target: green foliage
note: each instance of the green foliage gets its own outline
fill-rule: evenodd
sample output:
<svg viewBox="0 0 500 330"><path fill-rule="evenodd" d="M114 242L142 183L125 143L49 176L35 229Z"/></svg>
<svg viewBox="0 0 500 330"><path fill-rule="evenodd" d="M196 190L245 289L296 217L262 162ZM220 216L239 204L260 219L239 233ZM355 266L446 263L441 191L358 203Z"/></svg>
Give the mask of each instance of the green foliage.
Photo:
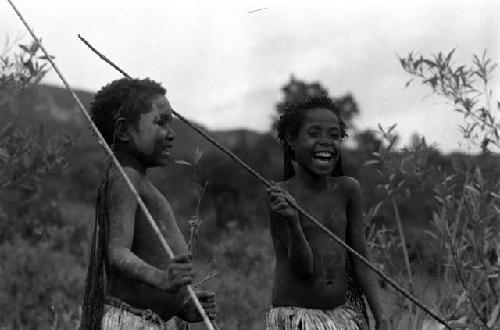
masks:
<svg viewBox="0 0 500 330"><path fill-rule="evenodd" d="M5 329L64 327L74 328L78 319L77 303L80 293L73 288L82 286L83 264L76 259L84 254L77 243L73 244L66 239L74 237L81 240L77 233L82 227L66 227L60 211L57 196L50 196L43 191L43 178L64 168L71 140L46 133L44 126L31 123L4 123L0 129L0 194L2 202L0 206L0 257L2 264L0 271L0 310L0 328ZM9 111L15 116L19 114L19 101L28 87L38 83L44 76L47 71L47 59L39 54L39 47L34 43L30 45L20 45L20 50L16 54L7 46L0 58L0 106L3 111Z"/></svg>
<svg viewBox="0 0 500 330"><path fill-rule="evenodd" d="M483 158L468 155L453 158L452 167L432 166L430 162L437 151L423 139L415 138L411 147L396 149L397 138L394 125L387 129L379 127L382 143L365 165L369 165L383 178L380 187L392 201L397 221L399 207L404 199L420 197L432 201L431 228L424 231L427 244L436 252L427 262L435 265L435 271L426 275L433 276L439 285L433 288L436 294L415 287L411 275L416 264L409 265L408 246L404 244L405 238L403 231L399 230L399 240L407 265L407 285L418 296L423 296L427 302L436 308L442 316L452 324L471 328L492 329L498 327L500 283L498 278L500 274L499 254L500 238L500 182L497 169L485 166L488 162L475 163L475 159ZM441 53L428 58L411 53L405 58L400 58L403 69L424 84L430 86L433 92L451 101L454 109L464 115L464 125L459 127L465 138L472 144L480 143L483 153L499 146L499 124L490 104L492 92L487 87L496 66L483 54L482 58L474 56L472 66L454 66L452 61L454 50L445 55ZM383 229L378 231L369 226L368 237L369 243L376 255L392 253L396 244L386 235L387 231ZM422 325L431 326L435 322L410 306L406 324L406 328L417 328ZM398 307L392 317L392 324L399 324L402 307ZM400 296L396 294L392 298L396 305L403 306ZM498 155L490 154L493 160L498 166ZM392 273L395 277L404 280L398 273ZM482 85L482 89L478 89L477 84Z"/></svg>
<svg viewBox="0 0 500 330"><path fill-rule="evenodd" d="M210 288L217 292L218 300L218 312L220 316L218 322L222 329L264 329L264 316L270 304L272 281L272 276L274 268L274 261L270 236L266 229L251 230L247 229L239 229L231 225L229 231L220 236L220 243L214 247L212 263L212 267L217 270L219 276L210 282Z"/></svg>
<svg viewBox="0 0 500 330"><path fill-rule="evenodd" d="M401 266L407 259L411 266L414 293L446 319L475 327L498 327L499 253L499 201L498 156L493 152L478 155L443 155L423 138L416 138L409 147L399 147L395 127L357 133L358 148L344 150L343 159L345 173L356 177L362 183L366 210L366 232L370 253L377 264L399 283L408 284L407 270ZM78 167L69 168L70 175L58 173L66 166L69 140L52 135L39 125L5 125L0 128L0 200L0 256L2 263L0 270L0 328L73 328L77 326L93 212L93 202L100 172L105 166L96 149L81 149ZM219 275L203 283L202 288L216 291L219 308L218 324L224 329L262 329L265 314L270 302L274 262L271 240L268 231L266 199L263 187L243 169L225 156L192 138L188 148L181 144L177 147L186 159L193 145L200 146L206 152L200 160L200 153L186 164L158 170L154 178L171 203L182 228L191 242L195 242L196 266L201 282L215 272ZM494 109L487 106L488 114L483 114L481 108L488 103L483 90L473 84L490 80L493 64L484 57L475 59L472 68L452 67L453 52L449 60L443 55L428 59L433 65L417 57L405 58L404 69L414 67L409 74L452 102L452 108L460 109L466 120L462 130L471 139L493 151L495 147L495 132ZM281 180L282 162L280 147L271 134L250 134L238 131L219 138L253 168L271 180ZM380 281L384 306L395 330L434 325L422 311L409 309L404 298ZM25 87L39 80L29 68L36 69L36 65L19 63L43 61L29 46L19 48L25 59L10 58L8 63L29 78L8 78L0 90L0 104L15 104ZM408 243L404 244L395 226L394 199ZM316 92L327 91L318 83L310 84L295 80L303 93L310 85ZM457 84L450 75L457 72L466 76ZM285 92L284 99L298 95L290 89ZM85 203L73 203L70 198L83 199ZM356 104L345 96L335 100L347 99L346 104ZM346 111L345 119L359 110ZM454 95L461 95L461 99L455 104ZM192 329L203 329L203 325L194 325ZM465 85L464 81L475 88L475 92ZM485 136L494 142L483 143Z"/></svg>
<svg viewBox="0 0 500 330"><path fill-rule="evenodd" d="M12 230L11 223L20 221L17 217L20 213L5 214L8 203L19 203L25 205L41 194L41 178L55 171L64 167L67 151L71 145L71 141L67 137L63 138L47 134L43 125L34 125L30 123L20 124L6 123L0 129L0 194L7 197L5 205L0 205L0 217L3 213L6 220L2 222L3 235L8 235ZM0 58L1 63L0 70L0 103L4 112L15 103L21 97L23 92L27 87L40 81L47 71L44 57L39 54L39 46L34 43L28 46L20 44L21 52L12 54L6 50Z"/></svg>
<svg viewBox="0 0 500 330"><path fill-rule="evenodd" d="M40 82L48 71L46 62L47 58L43 55L41 55L38 44L34 42L29 45L18 45L22 52L12 53L12 47L7 39L6 45L0 56L0 107L10 108L26 87Z"/></svg>
<svg viewBox="0 0 500 330"><path fill-rule="evenodd" d="M0 170L0 189L9 189L18 187L33 191L39 189L40 178L66 165L66 155L70 146L72 145L71 140L67 137L47 136L43 124L37 126L26 124L25 127L15 127L11 124L6 124L0 133L0 162L3 166Z"/></svg>
<svg viewBox="0 0 500 330"><path fill-rule="evenodd" d="M458 191L455 175L448 176L436 190L435 198L437 203L436 210L433 215L433 223L435 231L429 235L442 250L447 252L443 257L442 261L447 267L443 273L446 281L451 280L459 284L456 289L460 294L456 294L455 299L442 299L440 308L448 318L455 319L465 316L468 322L490 327L496 320L498 313L500 287L499 277L500 273L500 266L498 256L500 244L499 233L500 226L498 222L500 215L500 181L486 181L480 168L476 168L465 172L465 180L458 185Z"/></svg>
<svg viewBox="0 0 500 330"><path fill-rule="evenodd" d="M464 115L464 125L459 127L464 137L473 144L480 144L483 151L488 151L490 144L495 148L500 148L500 123L497 116L500 109L500 101L494 107L492 103L492 90L488 87L497 66L487 55L486 49L481 57L473 56L472 65L456 65L453 60L455 48L446 54L440 52L430 57L425 57L411 52L405 57L400 57L400 62L404 70L414 77L406 83L407 87L415 79L419 80L424 85L431 87L433 93L443 97L452 103L454 110Z"/></svg>
<svg viewBox="0 0 500 330"><path fill-rule="evenodd" d="M2 312L0 319L0 325L2 329L41 328L75 328L79 317L78 307L81 293L73 288L83 288L83 278L81 274L85 271L83 265L70 254L65 251L58 251L52 242L48 240L34 245L24 240L20 239L12 242L6 242L0 245L0 257L2 261L2 266L0 270L0 308Z"/></svg>

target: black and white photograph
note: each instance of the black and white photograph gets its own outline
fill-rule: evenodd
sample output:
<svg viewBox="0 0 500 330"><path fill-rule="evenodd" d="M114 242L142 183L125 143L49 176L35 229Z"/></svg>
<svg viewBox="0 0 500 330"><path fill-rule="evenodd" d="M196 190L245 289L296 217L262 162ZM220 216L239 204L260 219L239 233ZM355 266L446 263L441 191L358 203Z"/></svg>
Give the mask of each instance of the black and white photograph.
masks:
<svg viewBox="0 0 500 330"><path fill-rule="evenodd" d="M500 49L500 2L496 0L329 1L311 0L118 1L0 0L0 329L163 330L500 330Z"/></svg>

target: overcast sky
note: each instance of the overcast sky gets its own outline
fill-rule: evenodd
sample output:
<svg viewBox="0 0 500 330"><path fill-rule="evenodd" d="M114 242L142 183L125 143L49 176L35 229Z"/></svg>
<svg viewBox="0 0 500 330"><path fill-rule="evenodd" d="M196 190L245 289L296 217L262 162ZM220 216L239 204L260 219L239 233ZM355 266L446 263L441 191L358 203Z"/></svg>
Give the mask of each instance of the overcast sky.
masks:
<svg viewBox="0 0 500 330"><path fill-rule="evenodd" d="M82 1L43 1L13 0L51 53L57 57L57 64L73 87L96 91L106 83L121 76L91 53L76 37L79 32L132 76L149 77L162 82L167 89L170 101L178 111L210 128L248 128L263 131L269 129L275 103L281 99L280 88L293 73L298 79L321 82L334 97L351 91L360 106L361 114L356 122L357 128L375 128L379 122L385 126L396 123L405 143L413 131L425 135L429 142L437 142L444 151L457 150L461 140L456 127L461 118L443 100L429 95L429 90L416 86L405 89L404 84L410 78L400 67L397 57L413 50L426 55L458 47L456 60L470 62L473 54L481 54L485 48L496 62L500 53L500 0L461 1L457 0L441 1L293 1L166 1L162 0ZM7 38L23 37L28 42L28 35L6 1L0 1L0 46ZM55 73L51 72L44 82L61 85ZM499 71L494 86L496 99L500 90Z"/></svg>

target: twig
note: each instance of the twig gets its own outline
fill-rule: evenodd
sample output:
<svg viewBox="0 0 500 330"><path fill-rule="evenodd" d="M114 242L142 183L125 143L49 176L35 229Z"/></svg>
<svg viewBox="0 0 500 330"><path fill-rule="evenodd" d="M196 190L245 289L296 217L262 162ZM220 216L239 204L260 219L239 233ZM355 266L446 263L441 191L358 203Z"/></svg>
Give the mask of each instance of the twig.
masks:
<svg viewBox="0 0 500 330"><path fill-rule="evenodd" d="M202 280L198 283L194 285L195 290L196 289L200 287L207 282L212 279L219 275L218 274L216 271L211 274L208 275Z"/></svg>
<svg viewBox="0 0 500 330"><path fill-rule="evenodd" d="M406 241L402 225L402 223L396 199L394 195L392 195L391 198L393 206L397 227L399 236L401 241L404 260L408 278L408 282L409 292L412 293L414 292L413 285L412 271L410 266L408 253L406 245ZM414 316L415 312L412 304L409 304L409 311L412 316Z"/></svg>
<svg viewBox="0 0 500 330"><path fill-rule="evenodd" d="M480 311L468 289L466 282L464 278L458 262L458 256L456 255L455 246L449 234L448 236L449 243L450 245L450 249L452 253L453 259L455 266L455 271L464 290L467 294L470 303L474 311L484 325L488 328L487 323Z"/></svg>
<svg viewBox="0 0 500 330"><path fill-rule="evenodd" d="M268 7L264 7L262 8L257 9L249 11L247 12L249 13L253 13L264 10L268 9Z"/></svg>

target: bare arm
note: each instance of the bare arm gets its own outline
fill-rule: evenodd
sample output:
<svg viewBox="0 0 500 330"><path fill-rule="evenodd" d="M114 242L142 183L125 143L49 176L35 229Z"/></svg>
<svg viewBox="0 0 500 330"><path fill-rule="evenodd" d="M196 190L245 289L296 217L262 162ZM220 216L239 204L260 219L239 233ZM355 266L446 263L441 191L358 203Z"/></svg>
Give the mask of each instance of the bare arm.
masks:
<svg viewBox="0 0 500 330"><path fill-rule="evenodd" d="M184 281L190 283L192 268L189 256L180 256L174 258L166 271L154 267L147 263L131 251L134 235L135 216L138 209L138 204L136 199L127 185L124 179L115 177L110 183L109 190L109 248L108 250L110 267L132 278L154 286L164 290L175 291L183 284L178 283L184 275ZM126 170L127 174L135 186L139 186L140 178L136 172L130 170Z"/></svg>
<svg viewBox="0 0 500 330"><path fill-rule="evenodd" d="M274 187L267 190L270 197L270 217L272 224L277 232L278 236L287 248L288 258L292 267L296 273L303 275L310 275L313 271L313 256L311 248L302 230L297 212L286 199L293 198L278 187Z"/></svg>
<svg viewBox="0 0 500 330"><path fill-rule="evenodd" d="M362 197L359 183L354 178L348 185L348 198L347 210L348 228L347 233L351 247L367 259L369 259L368 255L366 242L364 234L362 208ZM353 261L354 273L364 293L377 324L381 321L383 312L380 303L378 295L378 290L373 272L361 261L354 256Z"/></svg>

